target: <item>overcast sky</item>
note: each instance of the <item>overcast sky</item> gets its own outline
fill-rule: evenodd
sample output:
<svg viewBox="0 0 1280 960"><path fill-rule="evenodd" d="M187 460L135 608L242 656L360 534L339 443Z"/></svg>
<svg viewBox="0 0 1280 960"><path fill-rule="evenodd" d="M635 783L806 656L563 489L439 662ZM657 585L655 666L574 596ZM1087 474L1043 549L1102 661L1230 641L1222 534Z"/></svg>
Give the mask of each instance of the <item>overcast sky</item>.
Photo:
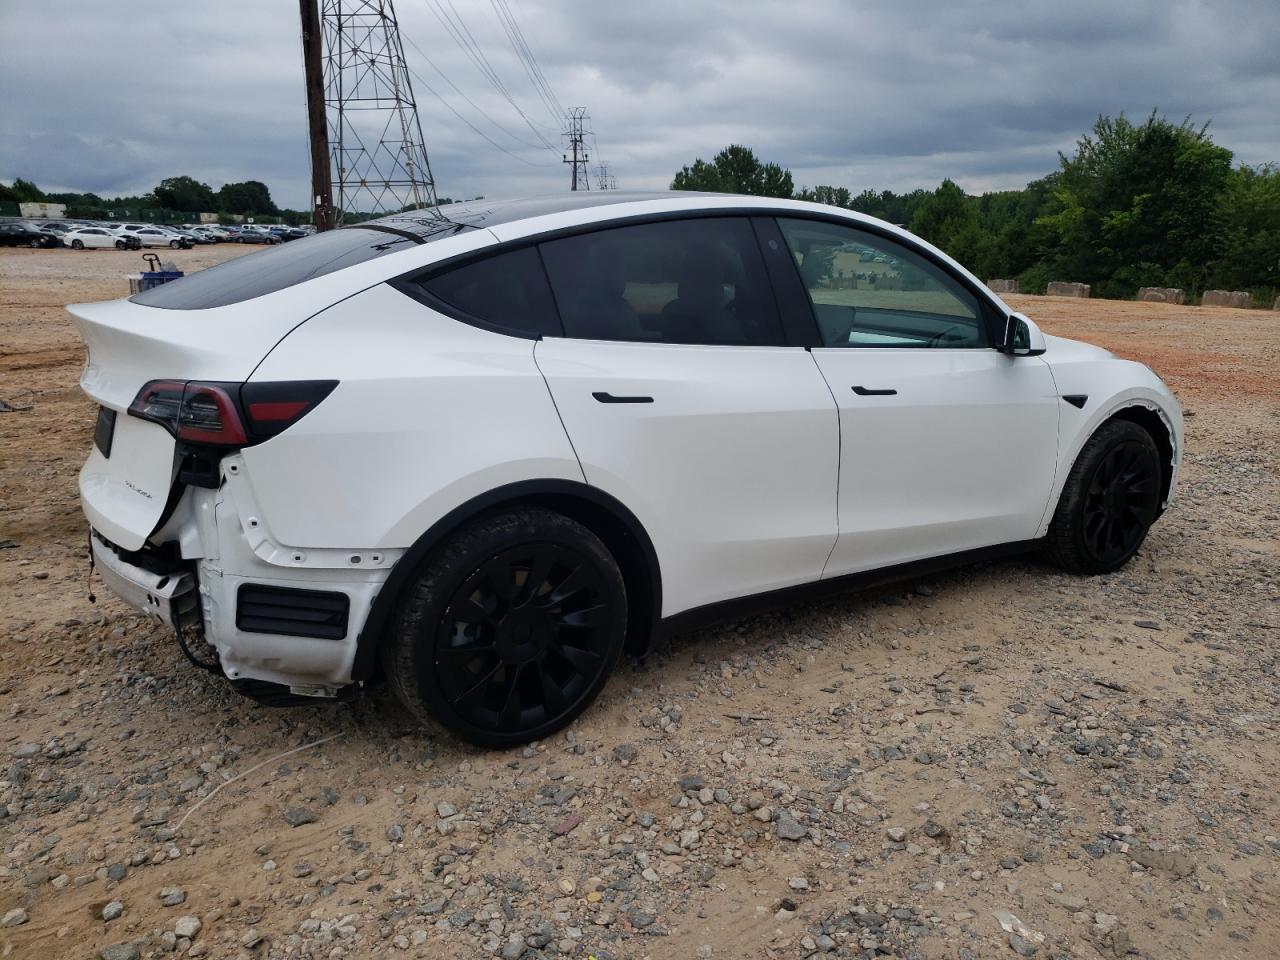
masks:
<svg viewBox="0 0 1280 960"><path fill-rule="evenodd" d="M663 189L682 165L736 141L791 169L797 185L834 184L854 190L931 187L948 175L970 192L1019 186L1050 171L1100 112L1142 118L1154 107L1173 119L1211 120L1213 137L1249 165L1280 160L1280 1L1054 0L997 4L988 0L880 1L507 0L557 99L590 112L592 160L607 159L621 189ZM4 0L0 5L0 179L30 178L46 189L90 190L105 195L146 192L164 177L187 173L216 187L230 180L261 179L281 206L307 206L309 164L297 4L290 0L157 3L152 0ZM558 128L502 31L492 0L399 0L397 6L430 160L440 196L520 196L568 189ZM454 7L537 134L451 38L433 11ZM503 153L458 119L440 99L507 151Z"/></svg>

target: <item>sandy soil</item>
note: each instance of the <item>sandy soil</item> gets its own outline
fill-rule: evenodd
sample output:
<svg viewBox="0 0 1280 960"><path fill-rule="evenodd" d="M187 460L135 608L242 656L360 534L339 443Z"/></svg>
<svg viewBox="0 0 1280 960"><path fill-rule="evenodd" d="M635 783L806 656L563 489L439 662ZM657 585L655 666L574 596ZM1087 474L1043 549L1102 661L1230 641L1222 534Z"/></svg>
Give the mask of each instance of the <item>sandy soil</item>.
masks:
<svg viewBox="0 0 1280 960"><path fill-rule="evenodd" d="M1012 296L1051 333L1088 339L1155 366L1190 413L1182 495L1133 563L1115 576L1077 580L1029 559L983 565L917 583L792 609L677 638L643 663L623 665L600 701L564 735L526 749L485 754L412 724L377 689L349 705L272 712L242 700L183 660L171 638L105 595L91 605L74 477L89 445L94 408L76 389L83 355L62 304L122 295L137 253L0 250L0 398L19 410L0 414L0 839L0 955L35 958L107 956L756 958L816 956L1262 958L1280 956L1277 629L1280 421L1280 313ZM189 270L245 251L223 246L173 254Z"/></svg>

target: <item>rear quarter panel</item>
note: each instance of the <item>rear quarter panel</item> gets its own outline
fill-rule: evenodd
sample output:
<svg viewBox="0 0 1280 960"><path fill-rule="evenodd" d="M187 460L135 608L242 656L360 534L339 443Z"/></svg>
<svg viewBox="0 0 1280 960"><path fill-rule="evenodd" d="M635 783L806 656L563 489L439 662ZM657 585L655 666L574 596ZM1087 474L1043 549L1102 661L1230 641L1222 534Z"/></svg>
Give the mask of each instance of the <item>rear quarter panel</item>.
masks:
<svg viewBox="0 0 1280 960"><path fill-rule="evenodd" d="M480 494L510 482L547 478L583 481L583 474L533 356L534 341L474 328L438 313L383 283L342 301L293 331L260 365L251 380L336 379L340 384L324 402L282 435L242 452L249 481L272 540L295 547L390 549L410 546L440 516Z"/></svg>

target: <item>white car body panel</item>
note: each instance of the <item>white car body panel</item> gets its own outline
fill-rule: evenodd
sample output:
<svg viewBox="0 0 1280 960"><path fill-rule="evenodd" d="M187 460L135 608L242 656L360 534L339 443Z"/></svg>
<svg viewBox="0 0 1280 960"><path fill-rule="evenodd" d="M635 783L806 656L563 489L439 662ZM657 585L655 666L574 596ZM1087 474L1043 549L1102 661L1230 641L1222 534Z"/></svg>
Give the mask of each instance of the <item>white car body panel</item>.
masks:
<svg viewBox="0 0 1280 960"><path fill-rule="evenodd" d="M839 404L841 416L840 538L826 570L829 577L993 545L1035 538L1054 477L1058 440L1059 397L1047 364L1037 357L1013 358L989 349L814 348L812 352ZM897 390L895 395L858 396L852 386Z"/></svg>
<svg viewBox="0 0 1280 960"><path fill-rule="evenodd" d="M1173 449L1170 464L1171 476L1162 506L1167 509L1175 497L1183 454L1184 431L1181 407L1160 377L1143 364L1118 358L1105 349L1090 344L1047 335L1045 360L1049 363L1060 396L1081 395L1089 398L1083 410L1063 403L1057 455L1058 468L1049 499L1050 507L1056 505L1070 468L1085 443L1099 426L1126 408L1139 407L1153 411L1166 424ZM1047 509L1036 535L1045 535L1052 518L1052 509Z"/></svg>
<svg viewBox="0 0 1280 960"><path fill-rule="evenodd" d="M582 472L533 357L534 341L486 331L446 318L388 286L380 285L336 305L300 328L253 373L254 380L340 379L336 393L286 433L241 453L269 530L282 544L305 547L408 547L438 518L477 495L506 484L535 478L582 481ZM332 509L335 504L358 504L358 508Z"/></svg>
<svg viewBox="0 0 1280 960"><path fill-rule="evenodd" d="M839 440L837 417L832 398L806 350L796 347L725 347L544 338L536 348L536 360L552 391L588 483L616 497L638 517L655 545L662 575L664 615L734 597L817 580L835 542ZM598 391L624 396L652 397L652 403L602 403L592 395Z"/></svg>
<svg viewBox="0 0 1280 960"><path fill-rule="evenodd" d="M118 413L111 457L94 450L81 473L81 499L92 527L127 552L170 541L197 570L205 628L229 675L328 693L349 682L365 617L395 566L436 522L477 498L525 480L580 484L606 493L634 515L651 541L661 582L663 618L725 600L942 554L1044 536L1074 457L1099 424L1129 406L1155 410L1172 433L1174 482L1182 451L1182 423L1176 400L1153 372L1090 346L1047 336L1044 356L1010 357L992 350L696 346L509 336L444 315L386 283L422 267L543 233L644 214L714 210L837 217L933 250L906 232L860 215L795 201L693 195L618 202L498 223L404 249L241 302L205 309L166 309L124 301L70 306L90 354L81 385L91 398ZM159 379L245 383L336 379L334 392L281 435L223 456L219 489L189 488L158 530L176 471L175 442L165 429L126 413L144 383ZM241 632L235 626L236 589L246 582L341 590L352 602L347 637L324 641ZM1002 314L1010 310L970 273L934 251ZM290 243L248 255L265 273ZM599 403L596 392L655 398L653 403ZM853 384L898 389L894 397L854 396ZM1088 396L1081 410L1060 398Z"/></svg>

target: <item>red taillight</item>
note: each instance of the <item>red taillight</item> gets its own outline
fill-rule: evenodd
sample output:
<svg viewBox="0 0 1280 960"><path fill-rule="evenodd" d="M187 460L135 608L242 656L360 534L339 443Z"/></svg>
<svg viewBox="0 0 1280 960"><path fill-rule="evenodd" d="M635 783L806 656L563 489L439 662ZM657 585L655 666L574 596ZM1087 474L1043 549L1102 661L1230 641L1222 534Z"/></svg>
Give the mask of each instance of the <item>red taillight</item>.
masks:
<svg viewBox="0 0 1280 960"><path fill-rule="evenodd" d="M274 436L296 422L327 396L337 386L337 381L293 381L249 384L158 380L145 384L129 408L129 414L162 425L176 437L193 444L229 447L249 446Z"/></svg>

